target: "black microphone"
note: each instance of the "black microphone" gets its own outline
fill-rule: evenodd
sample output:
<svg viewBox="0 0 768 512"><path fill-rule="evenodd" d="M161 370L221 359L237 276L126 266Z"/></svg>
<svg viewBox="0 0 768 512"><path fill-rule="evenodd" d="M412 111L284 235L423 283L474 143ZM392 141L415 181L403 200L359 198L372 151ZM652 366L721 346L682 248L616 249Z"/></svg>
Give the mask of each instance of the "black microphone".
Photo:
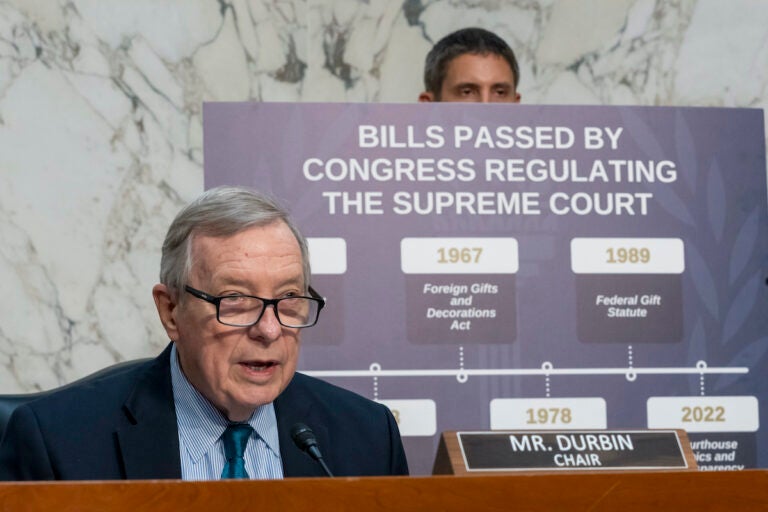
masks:
<svg viewBox="0 0 768 512"><path fill-rule="evenodd" d="M291 427L290 432L291 437L297 447L308 454L310 457L319 463L324 471L329 477L333 477L333 475L324 461L317 442L314 432L306 425L302 423L296 423Z"/></svg>

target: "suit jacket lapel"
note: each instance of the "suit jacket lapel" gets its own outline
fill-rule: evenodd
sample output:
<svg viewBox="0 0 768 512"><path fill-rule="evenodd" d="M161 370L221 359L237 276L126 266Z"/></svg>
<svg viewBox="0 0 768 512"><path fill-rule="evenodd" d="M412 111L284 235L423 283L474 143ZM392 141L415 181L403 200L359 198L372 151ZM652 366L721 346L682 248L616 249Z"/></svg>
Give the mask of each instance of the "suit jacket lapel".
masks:
<svg viewBox="0 0 768 512"><path fill-rule="evenodd" d="M311 405L301 391L296 375L293 380L274 402L275 411L277 419L280 449L284 475L286 477L309 477L326 476L320 465L307 454L296 447L290 435L290 428L297 423L303 423L309 426L314 432L318 440L321 450L330 449L328 433L323 420L314 414ZM325 450L322 455L326 455Z"/></svg>
<svg viewBox="0 0 768 512"><path fill-rule="evenodd" d="M177 425L170 372L170 361L171 345L159 356L154 360L139 381L123 407L130 423L116 432L123 463L124 477L128 479L156 479L160 478L181 479L181 468Z"/></svg>
<svg viewBox="0 0 768 512"><path fill-rule="evenodd" d="M159 357L154 360L139 381L123 407L130 425L117 430L116 436L123 463L124 479L181 479L181 467L177 425L170 372L170 344ZM296 447L290 435L290 429L295 424L301 422L312 428L327 460L332 449L325 419L313 412L311 404L301 387L301 377L295 378L274 402L277 421L280 450L285 477L310 477L325 476L319 464L308 455Z"/></svg>

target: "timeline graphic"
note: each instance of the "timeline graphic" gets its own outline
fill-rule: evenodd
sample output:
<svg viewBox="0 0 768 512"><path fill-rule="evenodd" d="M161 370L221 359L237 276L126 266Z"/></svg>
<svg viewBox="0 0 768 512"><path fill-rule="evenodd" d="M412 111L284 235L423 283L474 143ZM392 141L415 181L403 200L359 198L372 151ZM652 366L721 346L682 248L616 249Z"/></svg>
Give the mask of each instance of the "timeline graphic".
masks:
<svg viewBox="0 0 768 512"><path fill-rule="evenodd" d="M492 399L491 404L491 429L540 428L607 428L605 402L600 398L551 398L549 390L549 378L557 375L602 376L623 376L628 381L635 381L638 375L678 375L699 374L702 379L702 389L699 397L654 397L648 401L648 428L682 428L690 432L737 431L755 432L759 426L758 402L755 397L705 397L703 379L705 375L744 374L749 372L749 367L709 367L705 361L698 361L694 367L672 367L556 368L546 360L540 368L456 369L383 369L380 364L373 362L367 370L346 370L304 371L309 375L320 378L373 378L373 399L388 404L396 415L402 435L435 435L434 431L424 425L436 425L434 401L416 400L398 400L391 402L378 396L378 379L391 377L418 378L453 377L459 383L466 383L470 377L503 376L543 376L547 378L547 390L543 399Z"/></svg>
<svg viewBox="0 0 768 512"><path fill-rule="evenodd" d="M571 375L596 376L603 375L624 375L627 381L634 381L638 375L675 375L696 374L700 375L713 374L745 374L749 372L749 367L708 367L705 361L698 361L695 367L650 367L646 368L628 367L600 368L555 368L551 362L543 362L540 368L515 368L469 369L465 368L449 369L383 369L379 363L372 363L368 370L332 370L304 371L309 375L322 378L337 377L453 377L460 383L465 383L471 376L538 376Z"/></svg>
<svg viewBox="0 0 768 512"><path fill-rule="evenodd" d="M749 373L749 367L710 366L701 359L690 366L634 366L634 346L627 345L627 367L558 367L546 360L538 368L468 368L464 366L465 346L458 346L458 368L385 369L381 363L373 362L365 369L304 371L317 378L371 378L373 385L373 399L389 405L397 417L402 436L431 436L437 433L436 411L439 406L434 400L402 399L391 402L379 396L379 378L453 378L462 385L472 378L525 376L546 377L546 390L542 398L490 399L490 429L536 428L543 429L574 428L607 428L606 402L600 397L552 398L550 391L551 379L560 376L621 376L633 383L639 376L668 375L700 375L700 397L651 397L647 403L647 428L684 428L690 432L741 431L755 432L759 427L758 400L754 397L705 397L705 375L741 375ZM517 273L519 268L518 243L515 238L405 238L400 241L402 274L420 277L418 284L409 283L407 295L428 296L427 305L412 308L407 321L419 326L433 319L442 320L443 326L430 326L430 334L439 339L459 335L470 339L478 333L494 332L504 335L512 330L509 315L496 314L512 301L498 290L505 285L499 283L500 275ZM681 239L607 238L573 238L570 245L572 273L585 276L605 273L618 275L626 281L627 275L646 275L658 285L664 275L677 276L684 271L684 243ZM646 343L662 335L656 325L661 315L676 324L681 324L680 292L672 293L677 301L670 301L663 284L652 293L638 294L624 287L621 294L600 287L601 292L587 296L599 312L579 321L588 324L591 330L610 329L602 324L614 318L623 319L618 331L634 327L646 333ZM326 261L337 262L336 273L347 265L347 242L343 239L308 239L313 266L324 272ZM484 303L485 309L480 309L474 295L478 293L493 295L496 303ZM505 324L477 328L477 323L504 317ZM452 280L434 284L444 275L469 279L472 284ZM663 306L674 310L668 315L649 314L648 309L659 309ZM673 287L679 287L679 279L673 279ZM416 332L418 328L409 328L409 334ZM664 327L669 336L668 323Z"/></svg>

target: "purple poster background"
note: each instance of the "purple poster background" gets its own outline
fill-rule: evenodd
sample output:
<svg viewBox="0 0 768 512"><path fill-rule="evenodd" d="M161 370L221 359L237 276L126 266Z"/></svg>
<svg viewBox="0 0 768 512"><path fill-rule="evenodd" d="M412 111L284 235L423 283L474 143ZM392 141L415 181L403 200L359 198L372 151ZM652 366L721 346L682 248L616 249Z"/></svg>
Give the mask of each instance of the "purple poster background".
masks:
<svg viewBox="0 0 768 512"><path fill-rule="evenodd" d="M209 103L204 106L205 187L238 183L271 192L288 206L302 231L310 238L342 238L347 246L344 273L314 275L313 284L329 301L317 327L304 331L300 369L377 400L433 400L433 410L418 401L403 407L404 421L435 422L436 434L403 437L413 474L430 473L440 431L492 428L491 402L498 399L602 398L607 428L648 428L660 412L658 397L689 397L669 421L688 425L701 467L768 467L766 410L757 406L768 394L765 372L768 366L768 227L763 112L752 109L553 106L302 104ZM464 238L517 242L517 269L474 273L404 272L404 239L449 239L449 243L430 248L431 267L472 266L478 245L461 246ZM590 255L638 264L659 261L654 243L647 254L621 244L631 239L682 240L683 253L664 259L661 272L629 273L574 272L572 239L610 240L608 249L594 245ZM518 413L529 429L549 421L547 402L526 402ZM465 317L434 318L435 311L472 311L469 324ZM647 173L629 171L630 164L653 168ZM415 249L409 257L424 261L424 250ZM367 172L351 172L353 165L367 166ZM676 260L684 266L678 271L668 269ZM478 312L492 312L493 318L482 318ZM597 420L585 409L586 422ZM498 264L509 269L511 258Z"/></svg>

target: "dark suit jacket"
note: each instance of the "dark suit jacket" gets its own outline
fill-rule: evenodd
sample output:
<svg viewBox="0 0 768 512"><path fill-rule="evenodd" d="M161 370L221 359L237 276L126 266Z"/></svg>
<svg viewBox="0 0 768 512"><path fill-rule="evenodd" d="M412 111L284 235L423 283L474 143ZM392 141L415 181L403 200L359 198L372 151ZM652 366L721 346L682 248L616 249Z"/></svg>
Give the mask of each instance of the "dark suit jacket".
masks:
<svg viewBox="0 0 768 512"><path fill-rule="evenodd" d="M181 475L177 424L170 375L170 345L159 357L143 364L72 387L19 407L13 414L0 447L0 480L49 480L180 479ZM395 420L387 408L353 393L314 378L297 373L290 384L274 402L284 474L288 477L325 475L318 464L294 445L288 430L297 422L304 423L314 430L326 462L335 476L395 475L408 473L407 464Z"/></svg>

